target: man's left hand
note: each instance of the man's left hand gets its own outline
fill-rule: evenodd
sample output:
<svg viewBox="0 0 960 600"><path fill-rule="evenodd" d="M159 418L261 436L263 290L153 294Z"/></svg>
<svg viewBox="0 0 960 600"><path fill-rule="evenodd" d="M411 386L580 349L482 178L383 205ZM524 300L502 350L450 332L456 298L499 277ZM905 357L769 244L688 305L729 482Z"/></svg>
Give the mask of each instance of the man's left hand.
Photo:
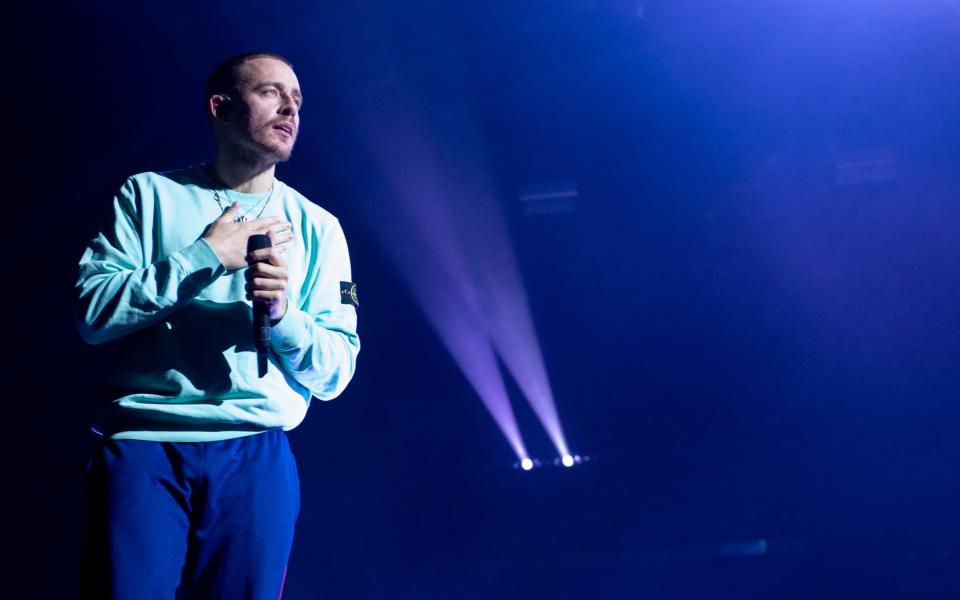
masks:
<svg viewBox="0 0 960 600"><path fill-rule="evenodd" d="M283 317L287 309L286 289L288 281L287 264L281 256L285 250L285 246L275 246L250 252L246 257L248 267L245 272L247 300L266 302L268 307L271 323L275 324Z"/></svg>

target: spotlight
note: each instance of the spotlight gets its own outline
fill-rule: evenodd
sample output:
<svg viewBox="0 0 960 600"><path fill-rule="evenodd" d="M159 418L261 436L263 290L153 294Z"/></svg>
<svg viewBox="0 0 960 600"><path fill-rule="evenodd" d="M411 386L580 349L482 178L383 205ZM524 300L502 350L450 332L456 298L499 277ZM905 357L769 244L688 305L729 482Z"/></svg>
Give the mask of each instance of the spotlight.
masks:
<svg viewBox="0 0 960 600"><path fill-rule="evenodd" d="M537 458L526 457L517 462L512 463L513 469L520 469L527 471L544 467L571 467L592 461L592 457L585 455L578 455L562 454L564 455L542 461Z"/></svg>

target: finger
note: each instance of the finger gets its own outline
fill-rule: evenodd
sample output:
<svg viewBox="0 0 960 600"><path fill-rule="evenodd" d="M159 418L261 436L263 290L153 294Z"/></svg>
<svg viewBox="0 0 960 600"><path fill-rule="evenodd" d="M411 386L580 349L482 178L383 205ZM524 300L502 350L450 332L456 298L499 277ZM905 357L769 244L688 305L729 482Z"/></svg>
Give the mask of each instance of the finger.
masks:
<svg viewBox="0 0 960 600"><path fill-rule="evenodd" d="M284 296L284 291L280 290L254 290L248 292L246 296L248 300L257 300L272 303L281 302Z"/></svg>
<svg viewBox="0 0 960 600"><path fill-rule="evenodd" d="M286 267L278 267L265 262L257 262L250 266L245 273L245 279L250 281L256 278L263 278L287 280L289 277Z"/></svg>
<svg viewBox="0 0 960 600"><path fill-rule="evenodd" d="M291 239L294 235L292 228L289 224L282 223L273 226L268 230L267 234L273 241L286 240Z"/></svg>
<svg viewBox="0 0 960 600"><path fill-rule="evenodd" d="M264 277L277 279L282 278L284 279L288 277L286 268L276 266L264 261L260 261L252 264L245 272L245 278L249 280L256 277Z"/></svg>
<svg viewBox="0 0 960 600"><path fill-rule="evenodd" d="M292 224L287 221L280 221L269 226L270 232L292 232Z"/></svg>
<svg viewBox="0 0 960 600"><path fill-rule="evenodd" d="M287 283L286 279L271 279L258 277L248 281L245 285L245 291L252 292L259 290L268 291L281 291L287 289Z"/></svg>
<svg viewBox="0 0 960 600"><path fill-rule="evenodd" d="M286 273L287 262L281 256L287 251L287 246L278 246L273 248L274 252L269 256L268 262L276 267L283 269Z"/></svg>
<svg viewBox="0 0 960 600"><path fill-rule="evenodd" d="M265 217L248 221L246 221L252 232L263 232L270 229L273 226L280 224L284 224L292 227L288 222L278 217Z"/></svg>
<svg viewBox="0 0 960 600"><path fill-rule="evenodd" d="M286 262L279 256L286 251L286 246L279 246L277 247L272 247L255 251L247 254L245 258L249 264L260 262L266 262L278 266L286 267Z"/></svg>
<svg viewBox="0 0 960 600"><path fill-rule="evenodd" d="M277 233L272 233L268 234L271 240L273 246L289 242L293 239L292 233L288 232L279 232Z"/></svg>
<svg viewBox="0 0 960 600"><path fill-rule="evenodd" d="M255 276L268 273L272 275L277 273L286 271L286 266L277 266L264 257L259 259L250 261L248 266L247 273L251 276ZM274 252L279 252L280 248L273 248ZM251 258L251 254L247 256L248 262Z"/></svg>
<svg viewBox="0 0 960 600"><path fill-rule="evenodd" d="M249 264L268 260L270 256L274 251L273 246L252 251L247 254L245 258Z"/></svg>
<svg viewBox="0 0 960 600"><path fill-rule="evenodd" d="M236 216L239 211L239 202L235 201L221 214L221 216L216 220L222 222L231 222Z"/></svg>

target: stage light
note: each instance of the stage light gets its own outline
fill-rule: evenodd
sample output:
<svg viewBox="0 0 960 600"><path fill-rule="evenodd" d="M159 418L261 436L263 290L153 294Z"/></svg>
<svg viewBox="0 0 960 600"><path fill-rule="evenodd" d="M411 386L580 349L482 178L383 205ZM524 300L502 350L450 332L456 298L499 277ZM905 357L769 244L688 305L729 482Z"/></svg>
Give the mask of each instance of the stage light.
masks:
<svg viewBox="0 0 960 600"><path fill-rule="evenodd" d="M509 398L504 377L509 374L541 423L559 456L569 454L530 310L530 304L491 171L480 130L470 118L438 130L425 107L421 107L414 96L409 102L397 103L365 116L360 133L366 140L385 183L384 202L365 219L436 333L496 422L519 460L528 456ZM521 193L521 202L549 212L574 210L578 193L575 181L566 181L527 189ZM536 459L531 459L533 468L541 466Z"/></svg>
<svg viewBox="0 0 960 600"><path fill-rule="evenodd" d="M542 461L539 458L525 457L519 461L511 463L514 470L519 470L530 471L536 469L549 467L562 468L569 468L573 466L584 464L593 460L590 456L584 455L576 455L564 454L563 456L559 456Z"/></svg>

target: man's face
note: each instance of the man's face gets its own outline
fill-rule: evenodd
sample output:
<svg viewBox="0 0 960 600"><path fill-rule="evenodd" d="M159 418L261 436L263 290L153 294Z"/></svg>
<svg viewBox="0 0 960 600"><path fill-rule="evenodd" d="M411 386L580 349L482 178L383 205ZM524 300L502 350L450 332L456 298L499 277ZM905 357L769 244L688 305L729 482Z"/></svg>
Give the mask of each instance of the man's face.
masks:
<svg viewBox="0 0 960 600"><path fill-rule="evenodd" d="M292 152L299 128L299 114L302 98L297 78L292 69L281 61L266 57L249 59L236 69L240 85L240 98L233 101L241 105L232 107L231 141L242 150L258 160L274 163L288 160Z"/></svg>

